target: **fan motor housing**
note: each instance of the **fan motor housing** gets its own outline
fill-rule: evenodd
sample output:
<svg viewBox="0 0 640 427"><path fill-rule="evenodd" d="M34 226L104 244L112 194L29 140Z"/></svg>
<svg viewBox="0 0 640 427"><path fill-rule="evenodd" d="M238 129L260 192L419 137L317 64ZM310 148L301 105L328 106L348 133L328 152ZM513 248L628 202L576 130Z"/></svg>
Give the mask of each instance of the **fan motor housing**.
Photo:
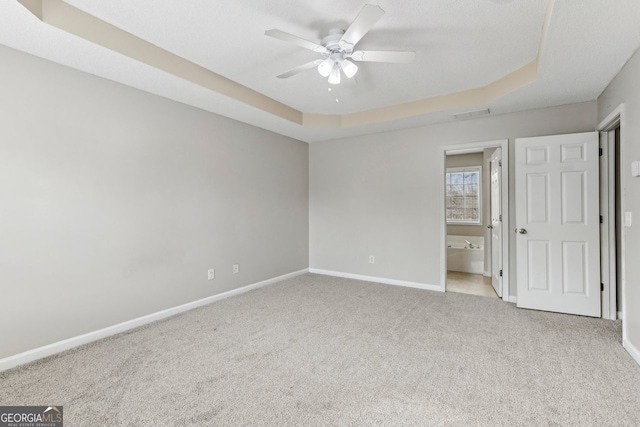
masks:
<svg viewBox="0 0 640 427"><path fill-rule="evenodd" d="M339 44L340 40L344 34L346 30L338 29L331 29L328 35L322 39L321 44L323 46L333 53L341 52L345 49Z"/></svg>

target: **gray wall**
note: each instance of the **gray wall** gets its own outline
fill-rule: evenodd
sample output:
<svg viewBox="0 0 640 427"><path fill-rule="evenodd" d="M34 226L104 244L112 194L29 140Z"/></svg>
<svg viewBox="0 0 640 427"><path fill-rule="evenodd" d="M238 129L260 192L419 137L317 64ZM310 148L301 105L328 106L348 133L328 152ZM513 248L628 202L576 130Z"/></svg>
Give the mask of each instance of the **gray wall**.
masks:
<svg viewBox="0 0 640 427"><path fill-rule="evenodd" d="M0 46L0 235L0 358L105 327L154 312L308 267L308 144L221 117ZM207 268L216 267L216 280L207 281ZM232 263L240 263L240 273L232 276Z"/></svg>
<svg viewBox="0 0 640 427"><path fill-rule="evenodd" d="M440 243L440 174L442 160L440 146L509 138L511 163L514 155L514 138L593 131L596 119L596 101L464 121L317 143L310 145L310 267L314 268L436 285L440 285L440 257L444 255ZM511 293L515 294L515 257L512 256L511 275ZM511 200L513 204L513 179L513 173L510 178ZM376 255L375 265L368 262L368 255ZM516 248L513 234L511 247ZM514 217L513 205L509 216Z"/></svg>
<svg viewBox="0 0 640 427"><path fill-rule="evenodd" d="M623 297L626 305L626 310L624 314L627 328L625 332L627 338L636 349L640 349L640 293L640 265L637 260L640 250L640 178L631 177L631 161L640 160L640 53L636 52L618 75L598 99L598 122L602 121L616 108L621 104L625 103L625 117L621 127L623 150L623 157L621 161L621 171L623 182L622 194L625 211L633 212L635 223L632 228L623 228L626 248L625 265L626 273Z"/></svg>
<svg viewBox="0 0 640 427"><path fill-rule="evenodd" d="M448 155L446 158L446 167L449 168L475 166L483 166L482 173L482 224L478 225L447 225L447 234L450 235L477 236L482 237L486 236L484 230L485 230L487 222L486 207L486 200L487 192L485 176L486 176L486 171L484 165L484 157L483 153L467 153L469 154Z"/></svg>

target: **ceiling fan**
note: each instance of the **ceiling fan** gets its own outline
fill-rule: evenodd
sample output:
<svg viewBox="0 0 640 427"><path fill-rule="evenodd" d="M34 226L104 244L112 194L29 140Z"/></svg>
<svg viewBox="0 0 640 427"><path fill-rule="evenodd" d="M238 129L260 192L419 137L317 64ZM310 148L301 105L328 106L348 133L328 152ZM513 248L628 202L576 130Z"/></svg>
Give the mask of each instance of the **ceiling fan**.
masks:
<svg viewBox="0 0 640 427"><path fill-rule="evenodd" d="M326 37L318 44L277 29L272 29L265 31L265 35L285 41L321 54L325 59L319 59L297 67L276 77L283 79L311 69L316 68L323 77L328 77L329 84L340 84L342 71L348 79L352 77L358 72L358 66L351 61L361 62L410 63L415 57L415 52L407 51L370 51L354 50L355 46L373 27L382 17L385 12L378 6L366 4L346 31L341 29L331 29Z"/></svg>

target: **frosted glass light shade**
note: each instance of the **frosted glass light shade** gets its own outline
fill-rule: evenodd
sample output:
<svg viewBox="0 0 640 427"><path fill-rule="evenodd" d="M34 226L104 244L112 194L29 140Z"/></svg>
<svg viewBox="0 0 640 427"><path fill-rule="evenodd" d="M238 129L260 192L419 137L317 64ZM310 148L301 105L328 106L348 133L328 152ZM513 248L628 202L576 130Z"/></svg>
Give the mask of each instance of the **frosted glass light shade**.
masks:
<svg viewBox="0 0 640 427"><path fill-rule="evenodd" d="M327 57L324 61L319 64L317 69L318 69L319 74L326 78L327 76L328 78L333 68L335 63L333 59Z"/></svg>
<svg viewBox="0 0 640 427"><path fill-rule="evenodd" d="M347 78L351 78L357 73L358 69L358 68L354 63L350 61L345 59L340 62L340 65Z"/></svg>
<svg viewBox="0 0 640 427"><path fill-rule="evenodd" d="M339 84L341 79L341 75L340 66L336 63L331 71L330 76L329 74L328 82L331 84Z"/></svg>

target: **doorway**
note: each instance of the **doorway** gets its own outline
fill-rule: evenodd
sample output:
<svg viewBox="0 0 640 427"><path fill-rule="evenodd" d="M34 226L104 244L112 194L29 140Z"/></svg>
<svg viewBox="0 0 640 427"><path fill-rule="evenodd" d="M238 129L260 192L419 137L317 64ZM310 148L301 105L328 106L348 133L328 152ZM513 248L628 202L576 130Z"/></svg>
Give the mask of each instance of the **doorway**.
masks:
<svg viewBox="0 0 640 427"><path fill-rule="evenodd" d="M633 357L635 349L628 341L627 334L627 323L625 314L627 311L625 295L626 281L626 249L624 228L632 225L625 221L625 198L626 178L625 169L622 161L625 155L625 105L621 104L597 126L600 133L600 146L602 150L601 165L601 186L600 191L603 220L601 227L601 262L603 291L602 298L602 317L609 319L622 319L622 345Z"/></svg>
<svg viewBox="0 0 640 427"><path fill-rule="evenodd" d="M508 258L508 234L506 230L508 219L508 139L443 147L441 198L442 207L441 236L443 251L441 266L442 274L443 291L471 294L493 298L499 298L509 301Z"/></svg>
<svg viewBox="0 0 640 427"><path fill-rule="evenodd" d="M624 293L625 284L624 199L625 177L619 160L624 158L624 106L621 105L597 127L600 132L600 145L593 150L592 143L585 141L570 141L571 135L554 135L562 144L557 144L560 179L559 183L552 186L540 185L551 192L560 189L558 207L546 212L559 211L558 222L576 228L593 216L590 201L595 193L598 207L595 222L600 223L598 217L603 216L597 237L584 244L580 243L587 238L582 234L561 237L561 258L568 260L565 269L560 263L559 272L552 272L562 280L561 293L572 298L581 294L597 295L598 312L584 314L609 319L622 319L624 343L626 329L624 317L625 308ZM446 162L447 156L478 152L488 148L502 148L503 163L501 172L502 238L485 234L484 246L488 254L493 254L496 248L490 247L493 240L501 241L502 254L492 258L501 260L501 268L493 266L485 274L502 270L503 293L502 299L516 303L525 309L525 304L520 304L520 291L516 300L509 288L509 239L527 246L518 254L528 259L529 249L545 249L540 241L532 238L532 233L527 232L529 223L525 221L525 227L516 228L515 217L519 210L512 210L511 223L509 214L509 147L507 140L442 147L441 241L443 250L441 257L441 285L443 291L456 291L456 285L452 277L447 283L448 261L447 257L446 184ZM519 269L513 269L513 275L529 270L524 281L523 295L529 290L540 293L535 284L550 283L544 280L538 280L545 269ZM536 150L533 146L525 154L526 161L521 159L521 163L533 165L536 161L545 167L551 164L551 148ZM534 185L546 175L551 179L550 171L531 170L532 177L524 188L535 192ZM588 176L594 175L592 169L581 171L582 163L591 163L588 159L600 159L594 174L599 177L595 185ZM531 202L520 214L542 214L541 205ZM594 261L590 255L593 240L599 248ZM599 278L596 290L586 278L595 276ZM534 307L529 308L565 312L564 304L561 309ZM588 198L577 200L576 195L589 194ZM598 265L597 275L593 273L592 265ZM482 167L491 170L490 163L484 163ZM520 280L512 281L514 286L521 286ZM545 256L535 265L544 265ZM524 148L524 138L520 138L520 148ZM518 170L512 170L512 179L516 177ZM603 156L598 156L599 148L603 148ZM549 241L559 237L552 233ZM563 199L561 195L567 193L570 197ZM513 263L519 263L518 258L514 256ZM565 171L570 162L576 163ZM581 265L585 268L575 268L574 264ZM517 150L511 156L518 158ZM521 196L530 192L523 190Z"/></svg>
<svg viewBox="0 0 640 427"><path fill-rule="evenodd" d="M624 238L624 176L621 163L624 151L623 136L623 116L624 108L620 105L598 128L600 132L600 147L602 155L600 160L601 176L600 206L602 215L601 220L601 280L603 285L602 304L602 317L610 319L621 319L623 324L623 339L625 330L624 313L624 296L625 276L624 253L625 249Z"/></svg>

